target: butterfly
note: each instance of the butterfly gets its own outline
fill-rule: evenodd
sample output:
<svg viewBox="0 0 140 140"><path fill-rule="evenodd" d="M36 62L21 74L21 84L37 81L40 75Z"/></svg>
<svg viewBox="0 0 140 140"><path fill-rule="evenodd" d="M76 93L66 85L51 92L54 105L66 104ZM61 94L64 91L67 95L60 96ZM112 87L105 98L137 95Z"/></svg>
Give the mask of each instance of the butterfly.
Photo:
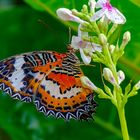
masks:
<svg viewBox="0 0 140 140"><path fill-rule="evenodd" d="M33 102L39 112L43 112L45 116L53 116L57 118L64 118L65 120L69 120L73 118L77 120L86 120L92 118L92 114L95 112L96 104L93 99L94 95L90 89L83 87L81 82L80 77L84 75L80 67L80 62L73 49L68 49L67 53L60 53L52 51L38 51L26 53L19 55L13 56L4 60L0 61L0 89L11 96L13 99L17 99L26 102Z"/></svg>

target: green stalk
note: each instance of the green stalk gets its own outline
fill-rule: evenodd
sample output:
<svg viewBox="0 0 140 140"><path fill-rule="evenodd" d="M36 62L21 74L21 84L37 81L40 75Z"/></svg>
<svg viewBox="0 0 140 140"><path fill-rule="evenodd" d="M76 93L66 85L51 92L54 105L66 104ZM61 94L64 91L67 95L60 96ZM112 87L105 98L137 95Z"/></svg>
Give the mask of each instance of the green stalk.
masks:
<svg viewBox="0 0 140 140"><path fill-rule="evenodd" d="M122 132L123 140L129 140L129 136L127 126L125 115L125 111L124 107L120 108L119 107L117 108L120 122Z"/></svg>
<svg viewBox="0 0 140 140"><path fill-rule="evenodd" d="M110 69L112 71L113 75L114 76L117 83L118 83L118 78L116 68L112 60L112 58L109 51L107 44L103 46L105 47L103 48L104 50L104 54L107 59L108 65L107 65Z"/></svg>
<svg viewBox="0 0 140 140"><path fill-rule="evenodd" d="M114 102L118 103L114 105L116 106L118 113L120 122L122 134L123 140L129 140L129 136L128 131L127 124L125 116L125 108L124 110L125 105L123 103L123 98L121 97L121 93L122 94L120 89L121 89L118 83L118 79L117 72L115 64L114 64L110 53L108 49L108 45L107 44L103 44L103 51L105 58L106 56L107 62L109 64L106 64L110 69L111 70L116 81L117 85L114 85L114 88L116 95L113 96L112 100L114 100Z"/></svg>

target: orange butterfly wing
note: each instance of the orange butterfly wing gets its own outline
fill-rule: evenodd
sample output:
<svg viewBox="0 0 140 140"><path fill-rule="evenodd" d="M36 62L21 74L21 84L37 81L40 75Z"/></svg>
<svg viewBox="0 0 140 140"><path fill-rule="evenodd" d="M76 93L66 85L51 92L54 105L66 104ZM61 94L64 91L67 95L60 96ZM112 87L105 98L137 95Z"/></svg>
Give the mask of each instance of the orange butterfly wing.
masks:
<svg viewBox="0 0 140 140"><path fill-rule="evenodd" d="M95 109L96 104L93 100L93 95L92 91L83 87L81 83L80 78L83 74L79 66L79 61L75 54L71 52L64 54L60 54L56 52L50 52L43 51L41 52L35 52L23 54L18 56L12 57L6 60L0 62L0 87L3 91L8 93L12 97L27 102L34 102L38 110L43 113L47 116L52 115L58 118L62 117L67 120L71 118L80 119L87 119L93 117L91 116Z"/></svg>

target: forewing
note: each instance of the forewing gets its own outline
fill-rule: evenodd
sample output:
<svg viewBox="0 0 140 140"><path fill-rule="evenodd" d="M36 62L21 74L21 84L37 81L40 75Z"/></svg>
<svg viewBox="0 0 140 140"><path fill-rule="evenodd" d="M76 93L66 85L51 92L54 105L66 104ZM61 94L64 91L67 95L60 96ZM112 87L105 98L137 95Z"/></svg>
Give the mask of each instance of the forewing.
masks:
<svg viewBox="0 0 140 140"><path fill-rule="evenodd" d="M15 56L2 61L0 61L0 89L7 93L12 97L26 102L31 102L34 97L36 96L36 92L39 85L42 79L43 79L47 72L49 72L52 67L52 64L56 65L56 61L62 60L61 59L59 54L54 55L54 52L49 52L43 51L41 52L35 52L27 53L20 55Z"/></svg>

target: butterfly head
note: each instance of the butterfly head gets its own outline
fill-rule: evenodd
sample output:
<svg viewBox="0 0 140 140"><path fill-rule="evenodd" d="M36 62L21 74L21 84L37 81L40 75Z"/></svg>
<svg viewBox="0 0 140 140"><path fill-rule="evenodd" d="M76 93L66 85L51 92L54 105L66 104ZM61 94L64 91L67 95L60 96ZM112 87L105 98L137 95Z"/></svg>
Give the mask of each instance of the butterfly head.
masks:
<svg viewBox="0 0 140 140"><path fill-rule="evenodd" d="M72 47L71 44L68 44L67 47L68 52L71 53L75 53L77 50Z"/></svg>

